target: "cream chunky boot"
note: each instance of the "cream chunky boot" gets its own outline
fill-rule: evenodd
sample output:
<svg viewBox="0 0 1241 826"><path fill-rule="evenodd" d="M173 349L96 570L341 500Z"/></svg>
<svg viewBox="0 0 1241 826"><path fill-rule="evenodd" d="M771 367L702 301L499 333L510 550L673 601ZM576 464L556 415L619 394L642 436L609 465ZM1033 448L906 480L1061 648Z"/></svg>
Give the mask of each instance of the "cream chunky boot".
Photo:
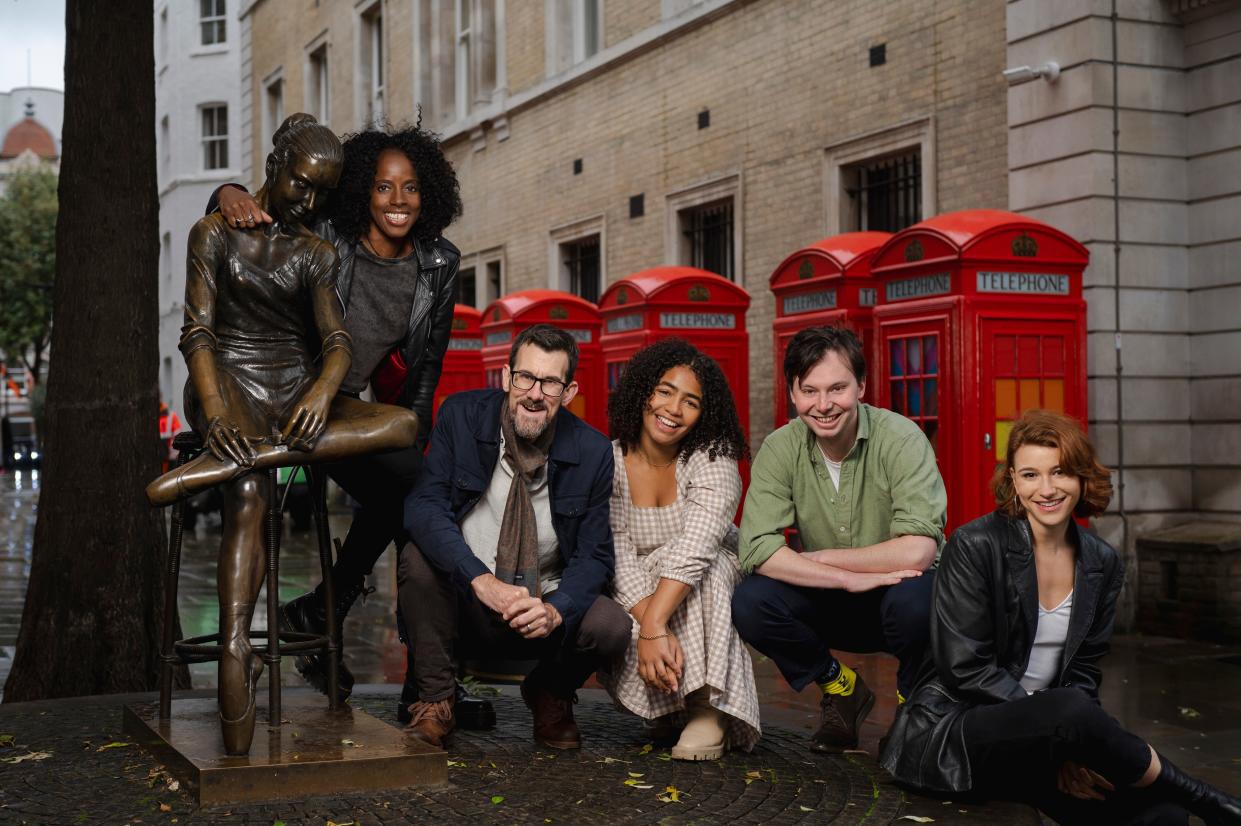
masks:
<svg viewBox="0 0 1241 826"><path fill-rule="evenodd" d="M671 758L680 760L697 761L719 759L725 752L726 715L721 711L711 706L709 701L710 689L707 685L686 696L686 703L689 719L677 743L671 750Z"/></svg>

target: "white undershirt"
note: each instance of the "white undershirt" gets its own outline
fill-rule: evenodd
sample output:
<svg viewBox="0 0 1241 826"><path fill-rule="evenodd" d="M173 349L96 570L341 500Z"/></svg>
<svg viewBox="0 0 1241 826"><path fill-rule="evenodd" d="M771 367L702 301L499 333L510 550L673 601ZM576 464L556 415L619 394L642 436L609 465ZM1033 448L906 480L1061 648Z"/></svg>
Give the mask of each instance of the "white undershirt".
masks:
<svg viewBox="0 0 1241 826"><path fill-rule="evenodd" d="M819 448L824 460L830 477L835 488L839 491L841 469L844 461L836 462L830 459L821 446Z"/></svg>
<svg viewBox="0 0 1241 826"><path fill-rule="evenodd" d="M1074 592L1070 590L1060 605L1049 611L1039 604L1035 637L1027 668L1020 682L1028 694L1049 687L1060 671L1064 649L1068 633Z"/></svg>

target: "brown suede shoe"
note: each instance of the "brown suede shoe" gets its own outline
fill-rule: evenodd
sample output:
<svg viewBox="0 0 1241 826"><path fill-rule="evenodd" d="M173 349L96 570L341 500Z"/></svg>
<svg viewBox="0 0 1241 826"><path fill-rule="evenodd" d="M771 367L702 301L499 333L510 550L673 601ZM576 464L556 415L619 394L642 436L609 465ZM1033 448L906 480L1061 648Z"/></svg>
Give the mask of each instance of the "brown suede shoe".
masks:
<svg viewBox="0 0 1241 826"><path fill-rule="evenodd" d="M417 701L409 706L411 718L405 729L406 736L413 737L438 748L444 748L444 740L455 730L454 697L451 696L443 700L435 702Z"/></svg>
<svg viewBox="0 0 1241 826"><path fill-rule="evenodd" d="M875 697L858 674L853 692L846 696L825 694L821 702L821 727L812 735L810 747L812 751L824 753L836 752L857 747L858 733L862 724L874 705Z"/></svg>
<svg viewBox="0 0 1241 826"><path fill-rule="evenodd" d="M580 731L574 719L572 705L576 700L576 696L566 699L559 698L543 687L532 684L528 678L521 684L521 696L533 715L533 728L535 741L553 749L577 749L581 747Z"/></svg>

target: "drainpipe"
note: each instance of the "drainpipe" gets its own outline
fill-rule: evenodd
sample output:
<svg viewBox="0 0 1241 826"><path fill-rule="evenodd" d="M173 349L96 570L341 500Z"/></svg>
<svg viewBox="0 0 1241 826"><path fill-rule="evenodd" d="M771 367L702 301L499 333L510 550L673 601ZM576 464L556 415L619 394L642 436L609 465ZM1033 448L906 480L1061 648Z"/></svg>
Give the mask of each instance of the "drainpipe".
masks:
<svg viewBox="0 0 1241 826"><path fill-rule="evenodd" d="M1114 270L1113 274L1115 331L1114 338L1114 373L1116 381L1117 483L1117 507L1122 526L1122 553L1128 554L1129 522L1125 506L1124 417L1123 391L1121 382L1123 374L1123 357L1121 327L1120 286L1121 258L1120 227L1119 142L1118 63L1118 23L1117 0L1111 0L1112 80L1112 131Z"/></svg>

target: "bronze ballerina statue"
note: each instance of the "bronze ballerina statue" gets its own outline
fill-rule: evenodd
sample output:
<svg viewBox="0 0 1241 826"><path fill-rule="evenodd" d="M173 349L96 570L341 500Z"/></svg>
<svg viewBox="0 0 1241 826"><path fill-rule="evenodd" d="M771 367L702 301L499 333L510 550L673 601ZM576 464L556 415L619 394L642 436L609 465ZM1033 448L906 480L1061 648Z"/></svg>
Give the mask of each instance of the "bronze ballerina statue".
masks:
<svg viewBox="0 0 1241 826"><path fill-rule="evenodd" d="M364 402L336 392L351 363L351 341L342 324L343 309L335 288L338 258L334 248L307 229L339 177L344 157L338 137L308 114L290 115L275 133L258 202L275 220L256 229L233 227L217 212L198 221L190 232L184 326L179 345L190 369L184 401L188 421L205 438L205 453L150 483L146 492L152 505L164 506L212 485L224 484L223 532L218 569L222 655L219 662L218 701L225 750L233 756L248 753L254 730L256 684L264 665L249 643L249 625L265 572L263 528L270 490L261 471L275 467L332 461L356 454L405 448L415 443L418 416L405 408Z"/></svg>

